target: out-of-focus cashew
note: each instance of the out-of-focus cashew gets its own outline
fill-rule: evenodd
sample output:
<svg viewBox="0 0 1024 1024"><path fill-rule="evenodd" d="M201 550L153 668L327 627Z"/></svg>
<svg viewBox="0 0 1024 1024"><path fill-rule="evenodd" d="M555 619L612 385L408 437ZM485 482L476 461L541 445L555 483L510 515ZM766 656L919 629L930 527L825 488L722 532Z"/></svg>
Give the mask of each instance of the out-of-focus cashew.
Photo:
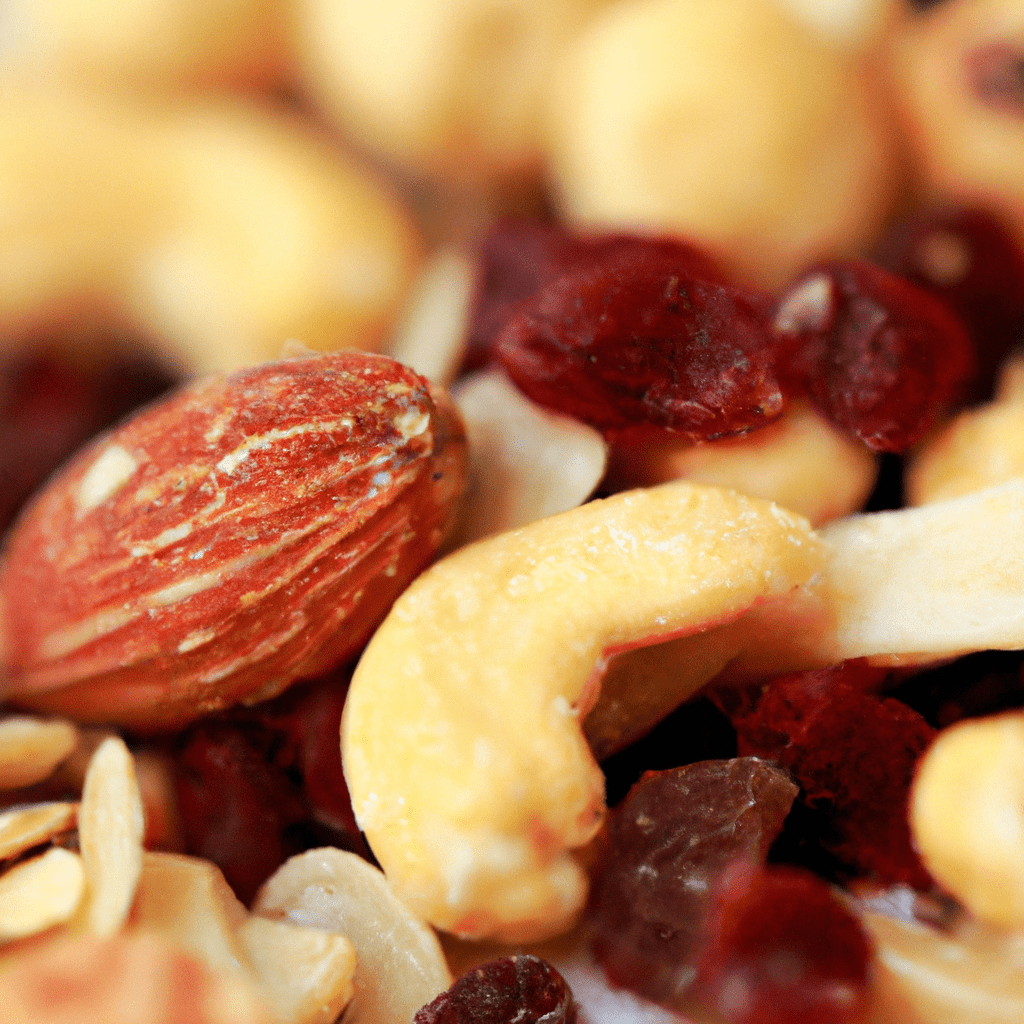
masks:
<svg viewBox="0 0 1024 1024"><path fill-rule="evenodd" d="M835 428L809 406L800 402L785 412L778 420L748 435L697 445L677 438L613 451L610 475L616 485L645 486L675 479L686 479L696 483L732 488L748 495L771 500L801 515L816 526L859 510L871 492L877 473L877 460L863 444Z"/></svg>
<svg viewBox="0 0 1024 1024"><path fill-rule="evenodd" d="M703 629L739 617L757 602L805 583L821 566L822 552L806 522L766 502L711 488L674 483L598 501L462 549L429 569L402 596L367 648L353 678L343 719L341 748L357 818L398 895L427 919L459 934L522 939L565 930L586 897L586 876L571 852L594 837L604 810L604 779L584 740L580 722L595 700L602 659L611 651Z"/></svg>
<svg viewBox="0 0 1024 1024"><path fill-rule="evenodd" d="M69 84L101 84L110 86L184 88L265 85L282 75L286 51L283 6L270 0L92 0L80 3L63 0L6 0L0 15L3 59L0 76L20 80L62 80Z"/></svg>
<svg viewBox="0 0 1024 1024"><path fill-rule="evenodd" d="M226 100L142 105L49 91L0 86L0 337L8 348L44 325L66 336L77 315L113 320L152 341L167 360L194 374L225 370L275 358L286 338L295 337L316 349L378 346L411 278L419 250L412 228L395 202L366 174L288 119Z"/></svg>
<svg viewBox="0 0 1024 1024"><path fill-rule="evenodd" d="M296 5L301 58L307 87L337 121L364 143L401 166L463 178L539 169L539 113L551 71L565 46L592 11L605 5L609 0L419 0L299 0Z"/></svg>
<svg viewBox="0 0 1024 1024"><path fill-rule="evenodd" d="M912 460L906 475L907 502L917 505L956 497L1024 476L1024 359L1014 358L1005 365L1000 376L998 391L993 401L983 406L962 412L924 446Z"/></svg>
<svg viewBox="0 0 1024 1024"><path fill-rule="evenodd" d="M470 457L468 484L452 546L499 533L578 506L590 496L603 478L607 461L607 443L598 431L574 418L550 412L527 399L501 370L489 369L468 376L452 392L466 425Z"/></svg>
<svg viewBox="0 0 1024 1024"><path fill-rule="evenodd" d="M78 732L71 723L61 720L36 718L28 716L11 716L0 720L0 789L11 789L33 784L47 778L61 761L70 755L78 741Z"/></svg>
<svg viewBox="0 0 1024 1024"><path fill-rule="evenodd" d="M614 5L593 19L569 48L552 86L547 149L559 203L570 221L588 226L641 228L690 236L707 245L735 275L769 288L783 284L814 259L856 248L874 236L893 206L899 172L894 141L872 62L859 46L842 47L803 24L771 0L640 0Z"/></svg>
<svg viewBox="0 0 1024 1024"><path fill-rule="evenodd" d="M936 879L980 919L1005 928L1024 928L1024 714L1015 712L987 718L963 721L942 731L920 762L911 795L910 820L914 839L924 862Z"/></svg>

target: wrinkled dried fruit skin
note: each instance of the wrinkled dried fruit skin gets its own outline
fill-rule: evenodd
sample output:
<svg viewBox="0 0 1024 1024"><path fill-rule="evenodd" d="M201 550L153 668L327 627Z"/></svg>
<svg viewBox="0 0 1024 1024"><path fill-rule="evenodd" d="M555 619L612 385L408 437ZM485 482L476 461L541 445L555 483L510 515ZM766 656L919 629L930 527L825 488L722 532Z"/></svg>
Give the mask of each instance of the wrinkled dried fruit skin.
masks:
<svg viewBox="0 0 1024 1024"><path fill-rule="evenodd" d="M844 906L826 883L808 872L786 867L762 867L736 860L720 882L708 920L708 941L698 963L695 992L730 1024L844 1024L856 1020L866 992L870 944L857 918Z"/></svg>
<svg viewBox="0 0 1024 1024"><path fill-rule="evenodd" d="M465 449L461 423L445 395L432 393L427 382L391 359L360 353L341 353L259 366L198 383L147 409L81 453L34 502L9 540L0 588L6 611L7 682L19 702L85 719L114 721L140 728L172 726L233 703L270 697L298 677L314 675L357 653L404 586L432 559L464 482Z"/></svg>
<svg viewBox="0 0 1024 1024"><path fill-rule="evenodd" d="M709 896L721 873L738 856L761 862L780 829L798 790L786 773L756 758L698 762L681 768L646 774L609 818L608 845L592 887L590 915L595 932L594 953L611 982L664 1004L678 1007L693 977L695 960L701 946Z"/></svg>
<svg viewBox="0 0 1024 1024"><path fill-rule="evenodd" d="M819 839L825 848L858 873L873 875L886 884L905 883L925 890L932 883L911 842L907 813L910 788L917 762L936 732L917 712L899 701L869 692L877 682L877 671L859 664L848 670L841 668L782 676L764 685L756 699L743 708L726 694L717 697L737 728L739 753L770 759L789 771L801 788L801 800L822 813L835 833Z"/></svg>
<svg viewBox="0 0 1024 1024"><path fill-rule="evenodd" d="M573 416L609 433L640 428L677 432L696 441L744 433L769 422L781 413L785 399L775 372L775 346L766 321L767 297L729 285L688 247L676 253L651 245L639 252L626 249L562 274L519 305L516 314L495 339L495 354L517 385L537 403Z"/></svg>
<svg viewBox="0 0 1024 1024"><path fill-rule="evenodd" d="M799 278L780 299L774 326L784 345L785 372L793 388L805 391L823 414L876 451L902 452L922 438L935 424L941 412L962 398L974 366L972 344L961 321L940 299L921 288L864 261L838 260L815 267ZM800 301L799 296L818 290L820 298L809 304Z"/></svg>
<svg viewBox="0 0 1024 1024"><path fill-rule="evenodd" d="M575 1024L577 1017L576 1005L571 991L559 972L549 962L532 955L513 955L488 962L456 980L450 988L416 1013L413 1024L540 1024Z"/></svg>

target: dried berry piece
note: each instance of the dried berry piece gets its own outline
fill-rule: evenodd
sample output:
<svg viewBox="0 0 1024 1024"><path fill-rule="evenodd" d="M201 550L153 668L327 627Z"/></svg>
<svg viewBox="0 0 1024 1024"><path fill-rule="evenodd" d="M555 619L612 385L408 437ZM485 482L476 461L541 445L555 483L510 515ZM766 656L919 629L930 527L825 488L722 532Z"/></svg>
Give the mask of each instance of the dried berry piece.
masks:
<svg viewBox="0 0 1024 1024"><path fill-rule="evenodd" d="M935 733L922 716L898 700L878 696L864 688L872 679L871 670L844 673L842 668L782 676L765 685L756 703L746 705L718 694L718 698L737 728L739 753L771 759L789 771L801 788L801 799L811 808L822 812L831 833L820 838L823 846L856 872L874 874L885 883L905 883L921 888L929 887L930 879L911 844L907 815L909 791L916 763Z"/></svg>
<svg viewBox="0 0 1024 1024"><path fill-rule="evenodd" d="M808 872L788 867L763 867L737 860L722 877L707 924L708 940L697 965L696 994L731 1024L844 1024L857 1018L866 990L870 944L858 920L823 881Z"/></svg>
<svg viewBox="0 0 1024 1024"><path fill-rule="evenodd" d="M611 982L668 1005L676 1005L692 980L696 955L700 947L708 897L719 875L736 856L762 861L778 833L798 791L786 773L755 757L699 762L684 767L645 775L610 817L607 851L592 888L591 911L595 932L594 953Z"/></svg>
<svg viewBox="0 0 1024 1024"><path fill-rule="evenodd" d="M892 273L898 274L943 299L964 321L976 351L977 373L971 396L979 400L990 397L998 370L1008 353L1019 343L1024 330L1024 252L1004 225L989 212L978 210L950 210L917 215L898 222L876 246L871 259Z"/></svg>
<svg viewBox="0 0 1024 1024"><path fill-rule="evenodd" d="M416 1013L413 1024L540 1024L573 1024L577 1019L576 1005L569 987L555 968L546 961L532 955L514 955L488 962L460 978L447 990Z"/></svg>
<svg viewBox="0 0 1024 1024"><path fill-rule="evenodd" d="M973 349L963 324L945 303L927 291L864 261L842 260L821 265L805 273L782 295L774 320L775 331L784 342L786 373L792 386L806 391L818 408L837 425L855 435L875 451L903 452L930 431L942 411L961 399L973 370Z"/></svg>
<svg viewBox="0 0 1024 1024"><path fill-rule="evenodd" d="M767 300L762 294L731 286L692 255L653 247L646 251L624 251L563 274L524 302L495 340L495 353L517 385L537 403L574 416L608 433L643 428L677 432L697 441L743 433L769 422L781 413L785 399L775 373L775 345L765 319Z"/></svg>

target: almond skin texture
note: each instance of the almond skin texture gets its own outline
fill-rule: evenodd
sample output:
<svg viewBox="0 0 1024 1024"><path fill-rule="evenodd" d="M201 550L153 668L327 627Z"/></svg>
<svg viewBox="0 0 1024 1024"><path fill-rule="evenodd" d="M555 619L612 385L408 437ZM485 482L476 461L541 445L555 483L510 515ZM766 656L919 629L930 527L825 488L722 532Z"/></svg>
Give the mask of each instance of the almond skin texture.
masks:
<svg viewBox="0 0 1024 1024"><path fill-rule="evenodd" d="M269 363L200 382L145 410L80 453L34 501L10 535L0 576L7 695L16 703L91 721L106 721L141 729L171 727L239 701L254 702L272 696L297 678L316 674L356 654L407 583L431 560L443 537L465 481L465 440L461 421L447 397L403 365L382 356L349 352Z"/></svg>

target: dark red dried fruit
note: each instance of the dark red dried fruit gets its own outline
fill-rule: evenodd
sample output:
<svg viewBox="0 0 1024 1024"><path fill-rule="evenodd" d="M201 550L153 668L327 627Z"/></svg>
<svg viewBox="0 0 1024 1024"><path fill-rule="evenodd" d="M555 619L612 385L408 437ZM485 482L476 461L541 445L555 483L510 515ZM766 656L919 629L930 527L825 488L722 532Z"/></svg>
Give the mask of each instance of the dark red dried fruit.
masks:
<svg viewBox="0 0 1024 1024"><path fill-rule="evenodd" d="M798 789L784 772L755 757L703 762L645 775L610 816L607 849L592 887L591 906L595 955L613 984L630 989L658 1002L683 1008L679 1002L693 976L694 962L703 939L703 922L709 895L721 872L738 856L762 861L780 830Z"/></svg>
<svg viewBox="0 0 1024 1024"><path fill-rule="evenodd" d="M919 440L935 425L941 413L962 398L974 368L972 345L963 324L944 302L913 284L865 261L842 260L824 264L805 273L781 297L773 324L784 345L784 367L792 387L805 391L825 416L876 451L903 452Z"/></svg>
<svg viewBox="0 0 1024 1024"><path fill-rule="evenodd" d="M684 258L657 251L622 253L558 277L525 302L495 340L495 354L521 390L539 404L576 417L608 433L645 428L678 433L697 441L744 433L770 422L782 412L785 398L775 372L775 345L765 317L766 297L733 286Z"/></svg>
<svg viewBox="0 0 1024 1024"><path fill-rule="evenodd" d="M858 920L821 879L797 868L765 867L737 860L722 877L707 923L708 940L698 963L694 989L699 998L731 1024L844 1024L857 1018L866 993L870 944Z"/></svg>
<svg viewBox="0 0 1024 1024"><path fill-rule="evenodd" d="M866 691L862 678L845 678L841 668L782 676L765 685L754 707L731 703L732 719L737 731L739 753L773 760L790 772L801 789L801 799L811 807L824 812L835 834L822 837L823 846L858 873L870 874L887 883L904 883L927 889L931 881L912 846L907 816L909 791L917 761L936 732L916 711L899 701ZM723 701L723 709L730 712L730 701Z"/></svg>
<svg viewBox="0 0 1024 1024"><path fill-rule="evenodd" d="M514 955L488 962L460 978L445 992L417 1011L412 1024L573 1024L577 1019L577 1008L569 987L556 969L546 961L533 955Z"/></svg>

